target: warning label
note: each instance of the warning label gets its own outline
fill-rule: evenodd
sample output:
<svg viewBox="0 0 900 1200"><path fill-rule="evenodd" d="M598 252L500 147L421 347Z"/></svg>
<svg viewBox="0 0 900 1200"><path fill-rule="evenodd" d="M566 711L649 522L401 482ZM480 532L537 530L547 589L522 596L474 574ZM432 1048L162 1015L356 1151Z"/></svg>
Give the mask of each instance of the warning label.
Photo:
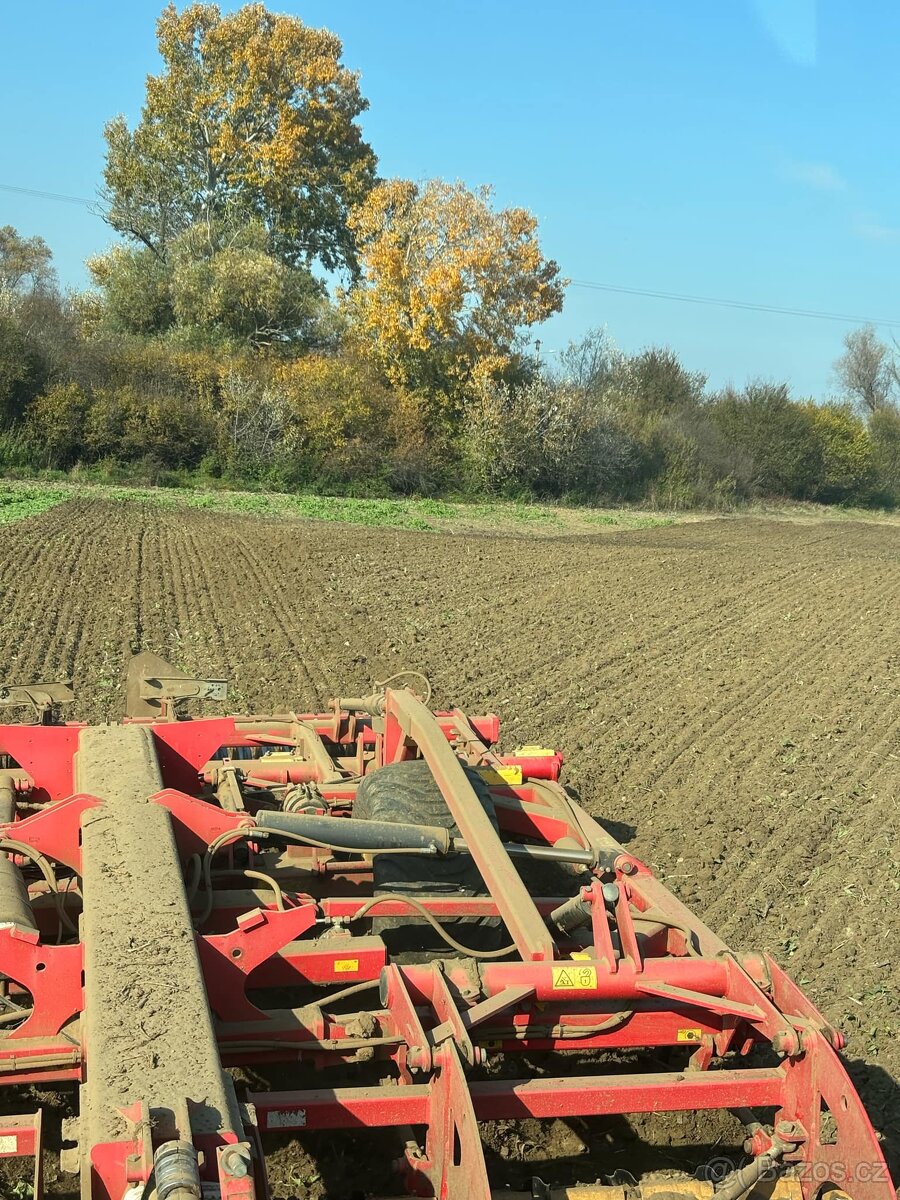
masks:
<svg viewBox="0 0 900 1200"><path fill-rule="evenodd" d="M677 1030L677 1042L700 1042L702 1035L702 1030L699 1028L682 1028Z"/></svg>
<svg viewBox="0 0 900 1200"><path fill-rule="evenodd" d="M552 968L552 990L588 990L595 989L597 985L597 972L595 966L588 966L574 963L569 966L556 966Z"/></svg>
<svg viewBox="0 0 900 1200"><path fill-rule="evenodd" d="M335 973L355 973L359 971L359 959L338 959L334 961L334 969Z"/></svg>
<svg viewBox="0 0 900 1200"><path fill-rule="evenodd" d="M268 1129L277 1129L304 1128L307 1123L306 1109L295 1109L293 1110L273 1110L268 1113L266 1119L266 1125Z"/></svg>

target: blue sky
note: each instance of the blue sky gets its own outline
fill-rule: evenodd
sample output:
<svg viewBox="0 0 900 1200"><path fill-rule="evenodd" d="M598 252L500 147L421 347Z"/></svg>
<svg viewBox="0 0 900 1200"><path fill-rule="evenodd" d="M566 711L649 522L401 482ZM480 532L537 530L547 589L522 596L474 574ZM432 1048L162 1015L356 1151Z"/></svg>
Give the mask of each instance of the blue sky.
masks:
<svg viewBox="0 0 900 1200"><path fill-rule="evenodd" d="M414 2L410 0L277 0L272 6L337 31L371 105L363 124L385 175L493 183L500 203L526 205L539 216L544 249L572 280L892 320L900 337L900 166L895 149L900 96L900 5L872 0L561 0L555 5L529 0ZM94 198L103 164L102 123L118 112L137 118L146 74L158 68L153 27L162 0L33 0L4 6L0 66L0 183ZM716 385L757 376L790 380L797 394L827 395L842 337L852 324L666 301L572 286L563 312L540 335L548 353L592 326L605 326L625 351L666 343ZM111 241L110 231L83 206L0 191L0 221L47 238L65 284L84 284L83 259Z"/></svg>

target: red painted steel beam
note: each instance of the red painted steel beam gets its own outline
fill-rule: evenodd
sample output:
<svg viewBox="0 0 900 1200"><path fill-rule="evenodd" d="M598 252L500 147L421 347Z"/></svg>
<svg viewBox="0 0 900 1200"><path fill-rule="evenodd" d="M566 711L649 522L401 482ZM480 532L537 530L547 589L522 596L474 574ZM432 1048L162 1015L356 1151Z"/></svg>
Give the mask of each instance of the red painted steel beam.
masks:
<svg viewBox="0 0 900 1200"><path fill-rule="evenodd" d="M290 942L253 970L246 984L252 988L306 984L350 984L370 979L377 979L386 963L386 948L380 937L355 937L339 942L329 939Z"/></svg>
<svg viewBox="0 0 900 1200"><path fill-rule="evenodd" d="M510 1090L509 1082L495 1081L473 1084L472 1091L476 1112L481 1120L534 1117L544 1118L667 1111L685 1111L739 1107L759 1108L780 1106L785 1084L784 1073L778 1068L718 1071L536 1079L515 1082Z"/></svg>
<svg viewBox="0 0 900 1200"><path fill-rule="evenodd" d="M698 1072L505 1080L473 1083L470 1088L475 1113L479 1120L542 1118L752 1107L780 1107L786 1081L781 1068ZM280 1129L378 1127L426 1124L430 1121L431 1086L425 1084L386 1089L382 1087L251 1093L248 1099L255 1109L262 1132Z"/></svg>
<svg viewBox="0 0 900 1200"><path fill-rule="evenodd" d="M727 962L719 959L689 958L647 958L640 973L628 962L620 963L615 973L610 971L601 963L588 960L563 960L552 963L487 963L480 966L481 985L485 996L497 995L510 987L530 986L538 1000L570 1001L577 999L587 1003L594 999L627 1000L644 1000L648 998L642 987L649 983L669 985L699 994L705 993L711 998L726 995L729 977ZM399 968L413 991L423 996L429 995L431 967L427 965L405 965ZM465 970L452 960L444 960L445 972L451 980L465 987L467 977ZM678 1003L677 997L669 1003Z"/></svg>
<svg viewBox="0 0 900 1200"><path fill-rule="evenodd" d="M75 789L73 782L73 757L77 749L81 725L0 725L0 753L9 755L29 774L34 782L33 799L56 801L72 795Z"/></svg>

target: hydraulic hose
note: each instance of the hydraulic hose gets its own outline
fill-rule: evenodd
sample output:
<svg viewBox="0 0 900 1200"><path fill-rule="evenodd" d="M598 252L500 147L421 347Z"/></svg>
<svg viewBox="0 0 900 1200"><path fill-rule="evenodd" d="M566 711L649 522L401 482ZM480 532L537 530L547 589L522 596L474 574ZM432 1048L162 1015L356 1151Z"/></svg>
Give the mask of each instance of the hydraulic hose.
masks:
<svg viewBox="0 0 900 1200"><path fill-rule="evenodd" d="M367 853L402 851L426 854L470 854L470 849L463 839L451 836L447 829L441 827L363 819L311 815L302 813L265 810L256 815L256 824L259 829L283 834L340 851ZM596 857L592 850L575 847L528 845L521 843L504 843L504 850L512 857L593 865Z"/></svg>
<svg viewBox="0 0 900 1200"><path fill-rule="evenodd" d="M364 852L369 849L381 851L402 850L416 850L426 854L446 854L451 849L452 838L445 828L420 825L314 815L266 810L257 814L256 823L260 829L290 834L344 850Z"/></svg>

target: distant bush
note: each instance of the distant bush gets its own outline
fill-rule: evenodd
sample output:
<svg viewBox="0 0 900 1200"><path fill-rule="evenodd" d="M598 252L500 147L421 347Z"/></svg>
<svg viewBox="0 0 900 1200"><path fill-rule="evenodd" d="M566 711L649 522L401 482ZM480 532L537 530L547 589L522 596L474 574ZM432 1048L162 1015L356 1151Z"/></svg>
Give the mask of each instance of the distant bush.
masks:
<svg viewBox="0 0 900 1200"><path fill-rule="evenodd" d="M819 447L819 468L812 492L812 498L824 503L867 502L876 484L876 466L872 439L864 421L849 404L832 403L818 405L811 401L804 405Z"/></svg>
<svg viewBox="0 0 900 1200"><path fill-rule="evenodd" d="M90 398L76 383L59 383L50 387L35 399L28 412L26 428L28 439L33 449L33 454L41 466L64 468L74 465L79 459L84 449L85 422L90 408Z"/></svg>
<svg viewBox="0 0 900 1200"><path fill-rule="evenodd" d="M84 437L85 450L93 460L112 459L127 461L151 460L163 467L197 466L209 447L213 433L210 416L188 398L172 393L149 395L130 386L100 389L96 392L87 414Z"/></svg>
<svg viewBox="0 0 900 1200"><path fill-rule="evenodd" d="M253 224L204 237L192 227L173 243L167 263L139 248L111 251L90 264L97 291L70 298L59 293L40 245L23 242L35 269L26 277L0 274L0 470L9 473L76 471L84 478L182 482L198 476L221 485L306 488L359 495L459 493L649 503L663 508L729 507L760 497L857 504L900 505L900 413L894 403L895 363L873 335L850 341L839 374L853 403L795 401L784 384L760 381L710 394L703 374L687 370L670 348L654 347L626 356L603 331L593 331L561 353L553 370L543 367L527 347L515 347L502 371L489 355L462 374L448 369L448 348L439 339L417 351L417 370L394 379L351 314L330 305L308 270L273 258L266 232Z"/></svg>
<svg viewBox="0 0 900 1200"><path fill-rule="evenodd" d="M715 399L709 409L710 419L729 444L746 457L752 494L799 499L811 499L814 495L823 471L822 448L810 406L792 402L786 385L759 381L749 384L741 393L729 388Z"/></svg>
<svg viewBox="0 0 900 1200"><path fill-rule="evenodd" d="M869 417L869 433L871 438L874 473L874 498L877 503L888 505L900 505L900 410L892 406L879 408Z"/></svg>
<svg viewBox="0 0 900 1200"><path fill-rule="evenodd" d="M478 489L489 493L516 493L529 488L542 495L600 495L622 491L636 457L636 447L607 404L585 389L563 381L541 378L517 388L492 380L482 381L465 404L462 455L471 480Z"/></svg>

